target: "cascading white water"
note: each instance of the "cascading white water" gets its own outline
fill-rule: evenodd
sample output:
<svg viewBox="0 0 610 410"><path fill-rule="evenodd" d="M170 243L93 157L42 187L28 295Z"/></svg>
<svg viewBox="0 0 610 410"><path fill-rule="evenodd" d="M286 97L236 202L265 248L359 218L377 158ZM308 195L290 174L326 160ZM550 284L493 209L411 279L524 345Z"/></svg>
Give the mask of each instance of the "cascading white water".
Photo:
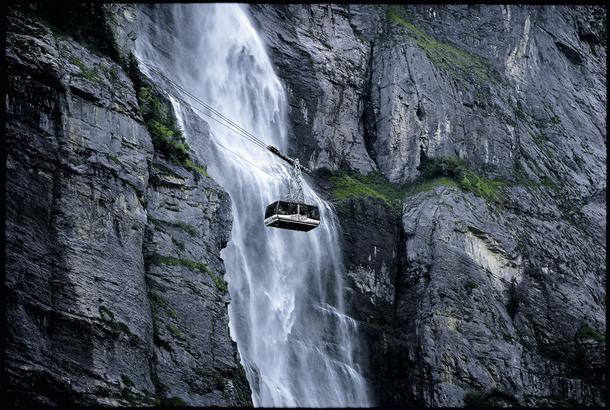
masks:
<svg viewBox="0 0 610 410"><path fill-rule="evenodd" d="M356 322L343 313L342 265L336 218L329 205L322 201L304 180L305 202L318 204L321 212L321 226L309 232L295 232L265 227L262 222L265 206L286 194L289 171L277 158L218 123L208 120L212 144L202 142L200 136L186 130L186 138L198 157L208 159L208 172L230 195L232 200L233 224L231 240L222 253L226 268L231 300L229 311L231 336L236 342L252 390L254 406L370 406L366 383L362 376L356 351L358 342ZM136 48L139 59L154 67L266 143L278 146L283 152L287 152L286 101L283 89L264 47L243 6L232 4L177 4L143 8ZM177 91L168 86L166 91L177 96L172 100L178 115L184 121ZM141 70L154 78L155 74L143 66Z"/></svg>

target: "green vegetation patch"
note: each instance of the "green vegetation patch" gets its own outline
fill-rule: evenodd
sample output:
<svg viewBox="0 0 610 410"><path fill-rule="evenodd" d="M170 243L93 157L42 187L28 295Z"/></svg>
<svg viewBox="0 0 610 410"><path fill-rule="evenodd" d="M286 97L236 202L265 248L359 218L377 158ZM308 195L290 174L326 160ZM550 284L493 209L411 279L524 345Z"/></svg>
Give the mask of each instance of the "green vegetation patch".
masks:
<svg viewBox="0 0 610 410"><path fill-rule="evenodd" d="M217 288L218 289L224 293L228 293L228 285L226 281L222 278L217 275L213 272L209 271L208 273Z"/></svg>
<svg viewBox="0 0 610 410"><path fill-rule="evenodd" d="M187 159L182 165L186 168L192 171L194 171L203 176L204 176L208 177L209 175L205 166L200 166L194 163L191 159Z"/></svg>
<svg viewBox="0 0 610 410"><path fill-rule="evenodd" d="M180 341L185 341L186 339L180 330L175 325L171 324L167 324L166 327L171 334L177 339L182 340Z"/></svg>
<svg viewBox="0 0 610 410"><path fill-rule="evenodd" d="M146 85L141 85L137 91L137 95L141 113L150 132L155 149L161 152L174 162L181 163L189 159L189 149L185 139L178 127L171 111L171 106L167 103L162 102L160 97L152 88Z"/></svg>
<svg viewBox="0 0 610 410"><path fill-rule="evenodd" d="M150 264L155 265L183 266L188 267L194 270L197 270L203 273L208 273L209 269L207 265L203 263L198 262L191 260L178 258L156 254L153 254L149 259Z"/></svg>
<svg viewBox="0 0 610 410"><path fill-rule="evenodd" d="M228 286L225 280L218 276L216 273L212 272L206 264L191 260L178 258L156 254L153 254L148 260L151 265L156 265L183 266L208 274L214 283L216 287L224 293L228 292Z"/></svg>
<svg viewBox="0 0 610 410"><path fill-rule="evenodd" d="M333 200L340 200L352 198L370 197L380 199L390 206L396 208L400 206L404 197L431 190L439 186L444 186L457 187L457 184L449 178L443 177L434 178L427 180L419 180L413 183L400 185L391 183L379 172L370 173L367 175L362 175L358 173L349 174L344 172L340 172L330 176L330 181L333 187Z"/></svg>
<svg viewBox="0 0 610 410"><path fill-rule="evenodd" d="M527 121L527 117L524 111L523 106L519 100L518 99L516 105L512 105L512 103L511 102L511 107L512 107L515 114L515 115L523 121Z"/></svg>
<svg viewBox="0 0 610 410"><path fill-rule="evenodd" d="M206 168L195 163L189 154L191 150L178 125L171 104L156 91L150 83L144 77L139 70L137 62L132 54L126 70L135 87L139 105L142 116L151 136L155 151L162 154L169 160L201 175L208 176Z"/></svg>
<svg viewBox="0 0 610 410"><path fill-rule="evenodd" d="M70 59L71 63L79 67L83 75L83 77L92 82L97 82L100 80L99 76L97 72L94 68L90 68L85 65L81 60L75 57L74 57Z"/></svg>
<svg viewBox="0 0 610 410"><path fill-rule="evenodd" d="M465 407L497 407L518 406L519 403L513 395L512 395L495 388L489 391L475 390L467 392L464 398L464 403Z"/></svg>
<svg viewBox="0 0 610 410"><path fill-rule="evenodd" d="M506 197L500 190L504 185L504 183L500 181L487 178L478 174L471 170L466 170L461 179L459 179L458 184L462 189L473 192L474 194L484 198L489 201L494 202L501 202Z"/></svg>
<svg viewBox="0 0 610 410"><path fill-rule="evenodd" d="M500 181L490 179L479 174L467 166L463 160L452 157L424 160L418 168L422 175L413 183L399 185L390 183L380 172L363 175L356 173L337 172L329 177L332 187L332 198L337 201L349 198L370 197L380 199L393 208L399 207L403 199L408 196L431 190L439 186L453 187L472 192L476 195L493 202L501 202L506 198L501 189L505 184Z"/></svg>
<svg viewBox="0 0 610 410"><path fill-rule="evenodd" d="M478 288L478 284L474 281L472 280L468 280L466 284L466 287L470 289L474 289Z"/></svg>
<svg viewBox="0 0 610 410"><path fill-rule="evenodd" d="M153 310L156 310L158 306L159 307L168 308L169 306L169 302L162 296L158 293L154 291L150 293L150 299L152 306Z"/></svg>
<svg viewBox="0 0 610 410"><path fill-rule="evenodd" d="M453 157L444 157L435 159L422 161L418 168L421 172L421 177L427 179L442 177L447 177L455 181L461 189L472 192L476 195L492 202L501 202L505 199L505 195L500 190L505 186L504 182L485 177L468 167L464 160Z"/></svg>
<svg viewBox="0 0 610 410"><path fill-rule="evenodd" d="M402 199L402 195L401 188L391 183L380 173L371 173L367 175L355 174L339 173L329 177L333 187L333 196L335 200L340 200L348 198L363 197L371 197L379 199L392 206Z"/></svg>
<svg viewBox="0 0 610 410"><path fill-rule="evenodd" d="M132 335L132 334L128 326L124 323L119 321L115 318L114 314L111 310L104 306L100 306L98 309L102 320L108 325L113 333L117 334L124 333L128 335Z"/></svg>
<svg viewBox="0 0 610 410"><path fill-rule="evenodd" d="M604 341L606 336L599 332L589 324L585 322L580 327L576 333L574 338L585 339L592 339L598 341Z"/></svg>
<svg viewBox="0 0 610 410"><path fill-rule="evenodd" d="M198 233L197 229L193 226L185 222L181 221L175 221L177 222L167 223L170 225L181 229L193 237L198 235Z"/></svg>
<svg viewBox="0 0 610 410"><path fill-rule="evenodd" d="M178 228L184 231L193 237L198 236L198 232L195 227L185 222L181 221L173 221L173 222L161 220L149 217L150 222L157 226L162 225L167 225L173 227Z"/></svg>
<svg viewBox="0 0 610 410"><path fill-rule="evenodd" d="M482 57L472 54L449 43L439 41L409 21L406 17L404 6L396 5L390 5L387 9L387 17L392 22L398 24L407 30L410 36L415 42L426 54L429 60L437 67L447 72L456 79L470 79L474 77L484 83L498 83L500 78L498 74L488 62Z"/></svg>
<svg viewBox="0 0 610 410"><path fill-rule="evenodd" d="M156 400L156 404L157 406L166 407L184 407L189 405L184 400L179 397L174 396L172 397L167 397L161 398Z"/></svg>

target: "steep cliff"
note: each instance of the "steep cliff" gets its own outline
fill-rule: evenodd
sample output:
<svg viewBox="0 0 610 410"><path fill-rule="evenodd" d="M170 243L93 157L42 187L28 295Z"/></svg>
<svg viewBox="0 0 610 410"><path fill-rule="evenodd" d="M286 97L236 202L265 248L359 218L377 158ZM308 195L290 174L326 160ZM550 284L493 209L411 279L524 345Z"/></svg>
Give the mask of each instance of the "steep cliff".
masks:
<svg viewBox="0 0 610 410"><path fill-rule="evenodd" d="M7 17L7 125L6 321L7 328L5 360L6 390L11 404L160 405L250 405L250 391L228 328L227 293L220 251L227 243L231 225L230 197L206 174L203 166L191 158L166 99L128 63L137 12L129 5L83 5L64 8L12 6Z"/></svg>
<svg viewBox="0 0 610 410"><path fill-rule="evenodd" d="M291 153L314 170L318 189L334 202L341 224L349 312L359 323L365 345L360 349L377 404L444 406L483 405L605 405L606 164L606 9L601 7L535 6L488 6L258 5L250 7L288 94ZM84 5L63 9L52 6L12 6L7 17L6 176L6 389L11 404L161 405L250 405L250 390L228 329L227 292L220 250L230 241L231 207L229 196L205 173L206 154L194 155L179 131L171 103L151 80L140 74L130 56L139 15L132 5L123 5ZM208 149L208 127L185 107L186 126L200 134L198 152Z"/></svg>
<svg viewBox="0 0 610 410"><path fill-rule="evenodd" d="M252 13L267 40L274 63L288 90L294 154L317 171L318 184L335 202L341 220L353 315L359 320L369 346L369 374L379 404L464 405L600 405L606 402L603 371L605 365L606 69L606 9L601 7L527 6L373 6L365 5L283 6L252 6Z"/></svg>

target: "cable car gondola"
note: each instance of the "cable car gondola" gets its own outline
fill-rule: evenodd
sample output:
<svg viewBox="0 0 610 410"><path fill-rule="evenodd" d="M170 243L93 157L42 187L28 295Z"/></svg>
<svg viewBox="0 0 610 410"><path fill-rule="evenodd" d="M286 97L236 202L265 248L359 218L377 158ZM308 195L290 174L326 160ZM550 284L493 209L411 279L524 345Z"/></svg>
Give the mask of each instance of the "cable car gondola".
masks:
<svg viewBox="0 0 610 410"><path fill-rule="evenodd" d="M269 150L291 164L292 168L290 184L288 196L285 200L279 200L272 203L266 207L264 218L264 223L266 226L284 229L300 231L309 231L320 225L320 217L319 208L315 205L308 204L304 203L303 194L300 178L302 169L309 173L308 169L300 165L298 159L292 159L281 154L277 148L273 146L268 146Z"/></svg>
<svg viewBox="0 0 610 410"><path fill-rule="evenodd" d="M266 209L264 222L266 226L301 231L309 231L319 226L320 222L319 210L317 206L303 203L284 201L280 200L268 205Z"/></svg>

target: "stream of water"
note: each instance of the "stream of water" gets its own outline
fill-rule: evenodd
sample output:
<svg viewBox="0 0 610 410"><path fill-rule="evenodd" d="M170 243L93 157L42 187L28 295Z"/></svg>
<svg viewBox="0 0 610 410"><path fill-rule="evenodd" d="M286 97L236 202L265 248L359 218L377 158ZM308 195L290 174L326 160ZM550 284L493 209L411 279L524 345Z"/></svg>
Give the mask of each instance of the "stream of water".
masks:
<svg viewBox="0 0 610 410"><path fill-rule="evenodd" d="M289 170L286 164L215 121L202 117L209 124L209 136L193 132L184 122L188 120L182 96L160 79L156 78L169 94L176 94L172 101L189 143L196 155L207 163L209 174L229 193L232 200L233 225L230 242L221 254L225 263L231 301L229 305L230 332L237 345L253 394L254 406L370 406L368 390L357 359L358 335L356 322L344 313L341 252L339 248L338 223L331 207L320 198L304 180L305 202L317 204L321 212L321 226L309 232L296 232L265 227L262 221L266 205L283 197L287 190ZM139 28L136 51L139 58L155 68L268 144L272 144L287 152L286 96L281 82L275 73L262 41L250 20L246 6L234 4L167 4L140 7ZM142 71L155 78L154 74L142 66Z"/></svg>

